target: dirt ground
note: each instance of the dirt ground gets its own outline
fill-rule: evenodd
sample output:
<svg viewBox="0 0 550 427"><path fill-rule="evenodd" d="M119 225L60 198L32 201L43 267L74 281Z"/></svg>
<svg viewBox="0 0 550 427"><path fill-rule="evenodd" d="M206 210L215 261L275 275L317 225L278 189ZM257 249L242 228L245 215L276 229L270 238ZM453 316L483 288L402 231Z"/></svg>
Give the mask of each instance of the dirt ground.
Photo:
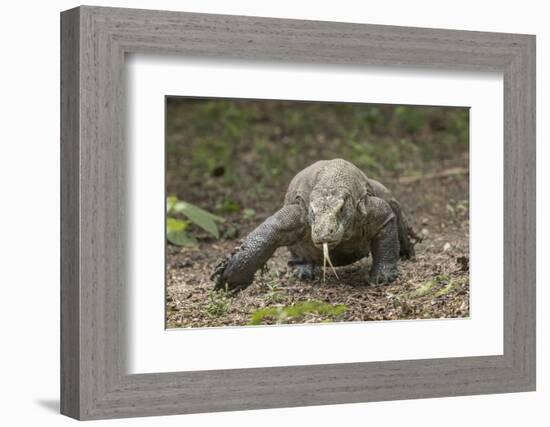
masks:
<svg viewBox="0 0 550 427"><path fill-rule="evenodd" d="M462 168L445 168L441 164L439 171L423 178L406 176L398 181L383 181L401 202L411 223L418 234L423 235L423 241L416 246L416 259L399 262L401 275L393 284L369 285L366 280L371 258L337 269L339 280L327 269L325 283L321 277L312 281L302 281L296 277L292 268L287 266L288 250L281 247L270 260L263 272L259 272L253 285L236 295L214 293L210 277L217 262L239 245L239 240L279 208L284 194L273 198L272 202L253 207L255 214L246 216L236 214L223 224L224 239L215 240L204 237L197 248L167 247L167 285L166 326L170 328L193 327L239 326L250 324L254 313L263 309L262 324L287 323L312 323L332 321L358 321L469 317L469 238L468 173ZM343 306L342 310L330 312L312 310L296 316L281 316L283 308L310 301L328 304L333 307Z"/></svg>

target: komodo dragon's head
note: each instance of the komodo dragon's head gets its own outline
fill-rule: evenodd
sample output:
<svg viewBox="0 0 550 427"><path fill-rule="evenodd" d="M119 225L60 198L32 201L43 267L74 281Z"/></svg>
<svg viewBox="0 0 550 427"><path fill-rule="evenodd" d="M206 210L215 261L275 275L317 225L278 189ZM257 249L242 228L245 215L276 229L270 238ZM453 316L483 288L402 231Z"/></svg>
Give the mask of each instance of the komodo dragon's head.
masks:
<svg viewBox="0 0 550 427"><path fill-rule="evenodd" d="M325 276L326 265L327 261L336 276L338 277L330 258L329 251L339 245L341 241L346 240L353 233L354 221L354 217L357 207L348 188L335 186L337 187L328 188L325 186L314 188L310 194L309 201L308 213L307 217L311 232L311 238L314 245L323 251L323 281Z"/></svg>
<svg viewBox="0 0 550 427"><path fill-rule="evenodd" d="M350 193L347 189L340 187L330 188L314 189L311 193L309 198L308 219L310 226L311 234L311 238L315 246L322 249L325 244L330 249L334 248L352 232L355 211L356 207Z"/></svg>

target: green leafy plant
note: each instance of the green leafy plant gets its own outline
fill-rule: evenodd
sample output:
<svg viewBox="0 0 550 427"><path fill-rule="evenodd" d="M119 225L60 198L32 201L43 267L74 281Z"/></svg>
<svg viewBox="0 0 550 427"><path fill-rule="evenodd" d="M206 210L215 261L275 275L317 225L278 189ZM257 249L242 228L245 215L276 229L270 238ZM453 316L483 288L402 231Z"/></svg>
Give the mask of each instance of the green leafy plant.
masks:
<svg viewBox="0 0 550 427"><path fill-rule="evenodd" d="M190 203L178 200L175 196L167 197L167 213L166 224L167 238L170 243L179 246L194 246L198 243L196 238L192 236L188 233L188 228L191 224L195 224L216 238L219 238L219 234L218 223L224 222L224 219L198 207Z"/></svg>
<svg viewBox="0 0 550 427"><path fill-rule="evenodd" d="M282 292L280 285L279 279L276 271L270 270L266 274L262 274L262 279L263 283L267 289L267 291L264 298L267 304L276 304L284 302L285 298Z"/></svg>
<svg viewBox="0 0 550 427"><path fill-rule="evenodd" d="M218 290L220 291L213 291L209 293L209 302L206 308L206 312L212 317L219 317L224 315L228 313L231 306L231 299L229 293L224 291Z"/></svg>
<svg viewBox="0 0 550 427"><path fill-rule="evenodd" d="M274 304L281 303L285 300L285 296L282 294L281 289L278 283L274 281L271 281L266 284L268 291L265 296L265 301L269 304Z"/></svg>
<svg viewBox="0 0 550 427"><path fill-rule="evenodd" d="M434 278L429 280L414 290L405 295L407 299L412 299L422 297L432 293L436 296L440 296L445 295L456 285L450 276L445 274L443 274L434 277Z"/></svg>
<svg viewBox="0 0 550 427"><path fill-rule="evenodd" d="M260 284L262 291L264 294L264 300L266 305L275 304L279 304L284 302L286 298L281 287L279 275L278 271L270 266L269 263L265 263L261 270L260 277Z"/></svg>
<svg viewBox="0 0 550 427"><path fill-rule="evenodd" d="M256 311L251 315L249 325L259 325L263 324L265 320L272 320L278 324L290 323L299 321L309 314L316 314L327 317L331 320L335 320L346 312L347 306L342 304L334 305L317 301L308 301L295 303L289 306L271 307L264 308Z"/></svg>
<svg viewBox="0 0 550 427"><path fill-rule="evenodd" d="M198 243L196 239L188 234L187 229L191 223L190 221L169 217L167 217L166 222L167 238L169 242L175 245L180 246L194 246Z"/></svg>

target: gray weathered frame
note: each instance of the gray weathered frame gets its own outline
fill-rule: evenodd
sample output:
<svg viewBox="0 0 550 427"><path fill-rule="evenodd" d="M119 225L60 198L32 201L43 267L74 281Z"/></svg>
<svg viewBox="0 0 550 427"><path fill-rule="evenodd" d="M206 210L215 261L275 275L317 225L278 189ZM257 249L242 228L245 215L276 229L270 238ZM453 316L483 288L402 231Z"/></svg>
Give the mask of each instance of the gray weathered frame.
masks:
<svg viewBox="0 0 550 427"><path fill-rule="evenodd" d="M474 394L528 391L535 389L535 36L526 35L476 32L172 12L92 7L85 6L63 12L61 16L61 375L61 413L80 419L95 419L313 405ZM164 53L203 57L278 60L307 63L408 66L466 70L501 71L504 81L504 355L493 356L226 370L127 375L125 369L125 280L127 276L125 215L124 60L126 53Z"/></svg>

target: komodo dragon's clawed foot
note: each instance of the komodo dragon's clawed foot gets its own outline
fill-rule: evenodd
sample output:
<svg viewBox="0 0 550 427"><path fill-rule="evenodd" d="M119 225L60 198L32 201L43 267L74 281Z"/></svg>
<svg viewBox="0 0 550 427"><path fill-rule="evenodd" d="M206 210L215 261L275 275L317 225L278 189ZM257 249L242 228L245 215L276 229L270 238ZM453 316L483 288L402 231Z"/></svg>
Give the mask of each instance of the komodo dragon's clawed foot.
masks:
<svg viewBox="0 0 550 427"><path fill-rule="evenodd" d="M320 277L321 270L320 267L309 264L301 264L295 266L294 275L300 280L313 280Z"/></svg>
<svg viewBox="0 0 550 427"><path fill-rule="evenodd" d="M390 283L394 281L398 278L399 274L398 269L394 266L388 265L390 266L375 266L371 269L368 280L370 284L375 284Z"/></svg>

